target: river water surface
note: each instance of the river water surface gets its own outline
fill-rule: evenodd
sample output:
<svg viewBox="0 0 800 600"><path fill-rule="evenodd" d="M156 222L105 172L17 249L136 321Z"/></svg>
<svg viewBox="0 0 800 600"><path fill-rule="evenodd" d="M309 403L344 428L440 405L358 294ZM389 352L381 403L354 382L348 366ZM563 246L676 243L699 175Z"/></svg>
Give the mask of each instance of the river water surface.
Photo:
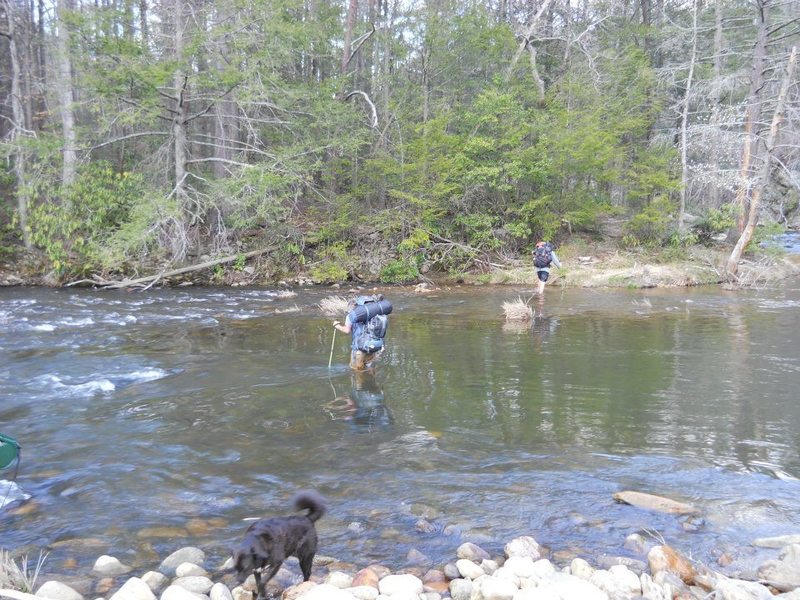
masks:
<svg viewBox="0 0 800 600"><path fill-rule="evenodd" d="M400 569L414 548L441 566L463 541L475 541L494 553L515 535L530 534L557 554L635 556L622 546L627 535L647 529L696 559L712 561L724 550L739 554L754 538L800 532L800 288L795 280L777 289L731 292L715 288L667 290L549 290L529 329L505 325L501 303L530 295L526 287L453 288L422 296L405 289L382 289L393 303L386 352L372 377L353 378L347 366L349 342L316 307L322 298L344 291L301 288L293 298L269 289L179 289L136 292L0 288L0 431L18 438L24 449L16 487L0 481L0 546L36 554L41 547L51 551L44 570L90 569L96 556L109 553L144 569L181 546L198 545L220 563L247 526L246 518L288 513L291 495L300 488L316 488L329 500L329 512L319 523L322 553L364 566L375 560ZM614 502L611 494L629 488L696 504L701 516L690 518L656 514Z"/></svg>

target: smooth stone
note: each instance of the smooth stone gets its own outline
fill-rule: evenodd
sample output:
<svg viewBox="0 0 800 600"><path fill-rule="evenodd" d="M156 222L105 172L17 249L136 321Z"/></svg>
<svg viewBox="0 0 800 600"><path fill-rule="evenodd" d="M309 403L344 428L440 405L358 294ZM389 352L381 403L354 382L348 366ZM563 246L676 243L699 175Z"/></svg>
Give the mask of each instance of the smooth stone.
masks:
<svg viewBox="0 0 800 600"><path fill-rule="evenodd" d="M660 496L634 491L623 491L612 494L613 499L618 502L644 509L671 514L686 515L696 514L699 511L691 505Z"/></svg>
<svg viewBox="0 0 800 600"><path fill-rule="evenodd" d="M460 559L456 561L456 566L460 574L463 578L474 580L481 576L485 575L485 573L481 567L470 560L466 559Z"/></svg>
<svg viewBox="0 0 800 600"><path fill-rule="evenodd" d="M111 596L111 600L155 600L155 595L147 583L143 579L132 577L125 582L116 593Z"/></svg>
<svg viewBox="0 0 800 600"><path fill-rule="evenodd" d="M100 575L113 577L125 574L131 571L132 568L123 564L116 557L105 555L101 555L95 562L93 569L94 572Z"/></svg>
<svg viewBox="0 0 800 600"><path fill-rule="evenodd" d="M535 561L541 558L541 548L537 541L532 537L528 536L520 536L507 543L504 547L504 551L507 557L511 558L515 556L522 557L528 556Z"/></svg>
<svg viewBox="0 0 800 600"><path fill-rule="evenodd" d="M757 569L758 579L772 586L781 592L788 592L800 587L800 544L792 544L787 546L781 551L777 560L771 560L764 563Z"/></svg>
<svg viewBox="0 0 800 600"><path fill-rule="evenodd" d="M790 534L788 535L759 538L755 539L752 543L753 545L758 547L779 549L791 544L800 544L800 534Z"/></svg>
<svg viewBox="0 0 800 600"><path fill-rule="evenodd" d="M169 576L175 575L176 568L181 564L187 562L197 565L203 565L205 561L205 554L201 549L194 547L184 547L174 552L164 559L159 566L158 570L163 573Z"/></svg>
<svg viewBox="0 0 800 600"><path fill-rule="evenodd" d="M225 584L218 582L214 584L209 593L210 600L233 600L232 594L229 588Z"/></svg>
<svg viewBox="0 0 800 600"><path fill-rule="evenodd" d="M175 574L179 578L183 577L200 576L207 577L208 573L201 567L193 563L185 562L177 566Z"/></svg>
<svg viewBox="0 0 800 600"><path fill-rule="evenodd" d="M83 600L83 596L71 587L63 583L56 581L48 581L39 587L35 594L38 597L47 598L53 600Z"/></svg>
<svg viewBox="0 0 800 600"><path fill-rule="evenodd" d="M423 592L423 583L419 578L413 575L405 574L400 574L396 575L388 575L379 581L378 588L381 594L393 596L402 591L410 591L418 595Z"/></svg>
<svg viewBox="0 0 800 600"><path fill-rule="evenodd" d="M354 579L351 575L340 571L332 571L326 577L323 583L332 585L338 588L343 589L351 587Z"/></svg>
<svg viewBox="0 0 800 600"><path fill-rule="evenodd" d="M141 578L148 586L154 594L157 593L167 585L169 581L168 577L162 573L157 571L147 571Z"/></svg>
<svg viewBox="0 0 800 600"><path fill-rule="evenodd" d="M196 594L205 595L210 591L214 584L208 577L202 576L189 576L187 577L179 577L172 582L172 586L178 586Z"/></svg>
<svg viewBox="0 0 800 600"><path fill-rule="evenodd" d="M473 589L473 585L471 581L466 579L457 578L450 581L449 586L450 594L453 600L470 600Z"/></svg>
<svg viewBox="0 0 800 600"><path fill-rule="evenodd" d="M358 600L375 600L379 594L378 590L374 587L366 585L364 586L358 586L347 588L346 591L352 596Z"/></svg>
<svg viewBox="0 0 800 600"><path fill-rule="evenodd" d="M477 562L482 560L491 558L490 554L472 542L465 542L458 547L456 554L459 559L464 559Z"/></svg>
<svg viewBox="0 0 800 600"><path fill-rule="evenodd" d="M208 600L207 596L193 592L183 587L176 585L169 585L162 593L159 600Z"/></svg>

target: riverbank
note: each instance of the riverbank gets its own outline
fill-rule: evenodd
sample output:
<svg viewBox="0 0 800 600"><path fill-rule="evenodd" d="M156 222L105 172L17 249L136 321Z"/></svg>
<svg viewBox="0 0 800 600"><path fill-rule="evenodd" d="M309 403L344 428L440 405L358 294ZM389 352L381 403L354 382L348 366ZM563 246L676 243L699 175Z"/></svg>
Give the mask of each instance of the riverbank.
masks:
<svg viewBox="0 0 800 600"><path fill-rule="evenodd" d="M754 561L725 575L722 566L731 564L732 557L722 554L716 567L699 564L649 531L629 534L624 546L639 557L605 557L600 561L572 555L569 551L543 547L530 535L519 536L505 544L502 555L492 555L474 542L463 542L456 548L454 559L442 566L429 566L422 552L413 552L407 557L412 566L395 572L380 564L358 565L320 554L315 557L311 580L303 583L296 558L287 560L266 587L268 599L297 600L533 600L673 600L702 600L712 597L724 600L800 599L800 534L756 540L753 545L768 549L769 559ZM210 565L205 551L196 547L181 547L148 570L137 573L111 554L98 557L90 572L34 578L18 557L0 556L0 598L11 600L83 600L87 598L124 600L255 600L256 588L252 574L241 586L235 581L231 558L219 565Z"/></svg>
<svg viewBox="0 0 800 600"><path fill-rule="evenodd" d="M623 250L600 242L590 243L583 239L575 239L557 249L563 268L552 270L549 286L569 288L636 288L681 287L719 284L731 287L765 286L800 274L800 255L776 251L764 251L745 257L740 264L737 283L731 284L724 275L724 265L731 250L726 246ZM259 259L251 264L226 265L193 270L189 264L180 270L185 272L172 276L153 276L153 281L144 281L131 287L194 285L205 286L306 286L320 283L303 270L275 279L275 269ZM504 263L483 264L470 272L448 273L426 271L417 281L435 284L465 283L475 285L496 284L535 285L537 278L529 257L508 258ZM109 279L94 278L61 282L51 273L43 273L35 256L29 253L14 260L0 261L0 286L39 286L54 287L78 285L86 287L105 287L113 282ZM339 283L360 284L387 284L380 281L379 270L374 265L358 270L357 280ZM116 282L127 282L127 278L121 277Z"/></svg>

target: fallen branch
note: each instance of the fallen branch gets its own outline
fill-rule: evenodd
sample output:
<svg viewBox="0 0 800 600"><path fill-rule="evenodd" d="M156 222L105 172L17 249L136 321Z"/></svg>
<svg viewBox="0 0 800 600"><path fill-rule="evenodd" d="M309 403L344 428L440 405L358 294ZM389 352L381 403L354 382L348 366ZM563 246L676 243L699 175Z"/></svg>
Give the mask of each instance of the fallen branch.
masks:
<svg viewBox="0 0 800 600"><path fill-rule="evenodd" d="M76 281L66 285L68 287L82 283L91 283L104 289L120 289L137 286L150 283L144 288L147 289L161 278L167 278L198 271L219 265L230 263L243 258L248 259L262 255L274 249L270 247L241 254L237 254L216 259L197 264L168 271L163 271L155 275L151 276L134 279L128 279L121 281L107 281L96 277L92 279Z"/></svg>

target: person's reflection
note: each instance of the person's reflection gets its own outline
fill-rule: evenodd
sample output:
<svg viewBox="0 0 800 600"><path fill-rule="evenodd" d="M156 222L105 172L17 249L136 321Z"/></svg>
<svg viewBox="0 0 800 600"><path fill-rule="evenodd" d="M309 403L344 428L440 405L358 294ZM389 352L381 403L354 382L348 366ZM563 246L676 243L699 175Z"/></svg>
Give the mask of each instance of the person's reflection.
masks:
<svg viewBox="0 0 800 600"><path fill-rule="evenodd" d="M384 392L376 380L373 371L369 370L355 371L351 374L351 388L350 397L337 397L328 407L333 419L347 420L356 431L367 432L389 428L393 422L393 418L384 401Z"/></svg>

